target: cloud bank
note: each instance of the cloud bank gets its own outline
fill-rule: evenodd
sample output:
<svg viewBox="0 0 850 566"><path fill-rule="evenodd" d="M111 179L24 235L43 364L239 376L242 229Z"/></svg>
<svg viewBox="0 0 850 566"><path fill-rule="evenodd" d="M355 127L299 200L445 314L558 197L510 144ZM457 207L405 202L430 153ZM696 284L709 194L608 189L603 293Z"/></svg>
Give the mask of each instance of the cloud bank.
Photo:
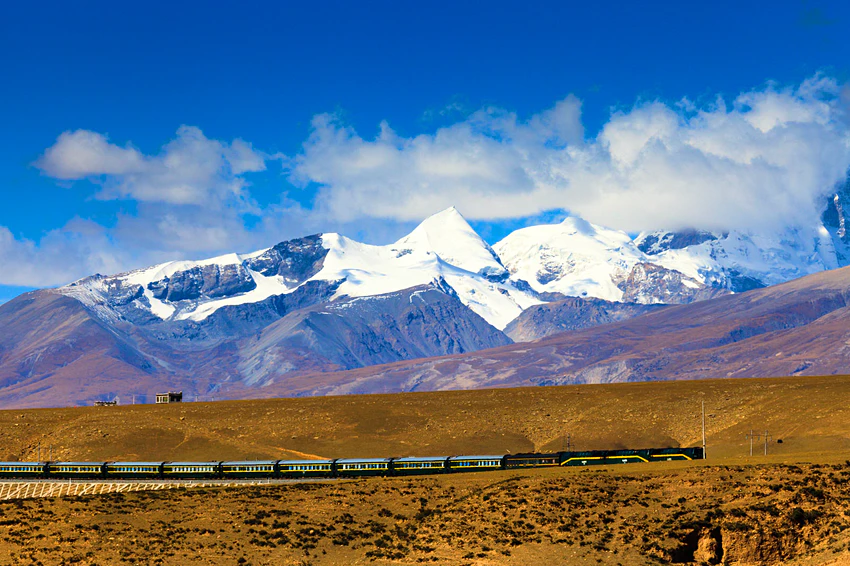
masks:
<svg viewBox="0 0 850 566"><path fill-rule="evenodd" d="M817 226L827 196L846 178L850 160L849 92L831 78L817 75L789 88L770 84L727 100L719 96L708 103L645 101L613 112L601 130L588 135L582 122L582 101L571 94L543 112L524 118L498 107L482 108L450 126L412 137L401 137L384 121L373 138L365 138L334 114L315 115L310 135L296 155L282 158L286 178L304 193L287 192L279 175L265 170L272 157L240 139L229 141L210 139L197 127L183 126L155 154L146 154L129 143L115 144L105 134L81 129L62 133L33 164L44 174L100 200L133 202L133 214L121 213L109 228L76 217L36 241L18 238L0 225L0 284L38 286L62 284L94 272L111 273L173 259L205 257L223 252L257 250L287 238L317 232L337 231L374 241L390 241L429 214L454 205L470 220L491 221L496 226L564 209L599 224L632 232L690 227L714 230L740 229L766 231ZM280 183L280 199L274 205L259 206L251 193L251 175L265 175L267 183Z"/></svg>
<svg viewBox="0 0 850 566"><path fill-rule="evenodd" d="M334 218L351 220L360 217L414 220L454 204L470 219L495 220L538 214L549 209L566 209L596 223L628 231L696 227L706 229L773 229L780 226L811 225L821 214L825 197L845 179L850 160L850 132L840 86L831 78L816 76L795 87L779 88L773 85L739 95L728 105L721 97L700 108L685 99L673 105L654 100L614 114L594 138L585 139L580 117L581 102L572 95L525 121L502 109L485 108L454 125L411 138L401 138L384 122L375 138L366 140L331 114L316 116L311 134L290 169L294 183L318 183L321 188L314 208Z"/></svg>
<svg viewBox="0 0 850 566"><path fill-rule="evenodd" d="M182 126L177 130L176 138L165 145L159 155L145 155L130 145L123 147L110 143L105 135L85 130L62 133L54 144L34 163L45 175L62 180L78 180L87 178L102 185L102 190L95 196L104 200L129 199L141 202L181 205L208 205L232 202L244 204L247 199L246 184L243 173L265 171L266 156L252 148L251 144L239 139L229 143L208 139L198 127Z"/></svg>

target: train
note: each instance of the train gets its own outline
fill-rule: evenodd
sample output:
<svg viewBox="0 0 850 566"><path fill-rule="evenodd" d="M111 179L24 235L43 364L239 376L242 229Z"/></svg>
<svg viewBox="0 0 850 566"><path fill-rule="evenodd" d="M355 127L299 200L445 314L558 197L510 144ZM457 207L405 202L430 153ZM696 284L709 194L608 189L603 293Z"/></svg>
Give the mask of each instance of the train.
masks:
<svg viewBox="0 0 850 566"><path fill-rule="evenodd" d="M702 448L650 448L633 450L573 451L545 453L525 453L498 455L469 455L422 457L370 458L346 458L319 460L296 460L177 462L173 461L153 462L82 462L60 461L34 462L0 462L0 479L124 479L137 480L200 479L268 479L307 478L335 478L381 476L403 476L496 470L569 466L586 466L701 459L705 456Z"/></svg>

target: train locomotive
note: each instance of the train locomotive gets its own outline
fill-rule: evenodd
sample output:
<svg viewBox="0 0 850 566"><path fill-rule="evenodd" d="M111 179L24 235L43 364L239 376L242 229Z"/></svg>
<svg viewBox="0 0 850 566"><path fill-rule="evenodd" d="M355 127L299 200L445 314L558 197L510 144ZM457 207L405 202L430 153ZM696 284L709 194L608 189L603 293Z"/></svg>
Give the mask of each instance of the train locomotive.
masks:
<svg viewBox="0 0 850 566"><path fill-rule="evenodd" d="M352 458L321 460L294 460L179 462L0 462L0 479L194 479L242 479L335 478L381 476L403 476L497 470L567 466L585 466L703 459L703 448L649 448L651 449L539 453L525 453L501 455L488 455L382 458Z"/></svg>

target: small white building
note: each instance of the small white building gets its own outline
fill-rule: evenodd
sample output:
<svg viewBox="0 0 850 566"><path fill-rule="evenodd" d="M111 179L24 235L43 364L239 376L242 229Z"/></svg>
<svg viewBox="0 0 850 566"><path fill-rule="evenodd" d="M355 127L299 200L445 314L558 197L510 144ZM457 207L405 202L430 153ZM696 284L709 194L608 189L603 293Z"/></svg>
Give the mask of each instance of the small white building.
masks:
<svg viewBox="0 0 850 566"><path fill-rule="evenodd" d="M174 392L160 393L156 394L156 404L162 404L177 403L182 402L183 394L182 390L181 392Z"/></svg>

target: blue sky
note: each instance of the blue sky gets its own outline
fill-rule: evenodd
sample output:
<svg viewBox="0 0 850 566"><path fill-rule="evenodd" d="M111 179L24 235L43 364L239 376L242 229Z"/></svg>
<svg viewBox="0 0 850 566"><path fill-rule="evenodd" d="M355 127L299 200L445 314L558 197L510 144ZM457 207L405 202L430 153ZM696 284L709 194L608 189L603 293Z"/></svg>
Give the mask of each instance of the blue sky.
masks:
<svg viewBox="0 0 850 566"><path fill-rule="evenodd" d="M670 226L676 219L656 212L618 214L609 194L585 197L611 175L629 189L615 200L631 211L647 198L633 172L656 176L660 170L636 162L627 140L637 130L643 147L670 139L690 141L720 115L730 124L738 114L754 123L802 124L792 139L826 156L813 173L775 162L776 139L748 137L746 146L772 164L758 182L784 188L775 205L797 211L823 195L845 164L843 119L850 52L846 38L850 13L846 2L581 3L433 2L254 2L250 3L184 2L109 3L85 1L5 4L1 24L0 184L4 200L0 213L0 301L31 287L56 285L92 272L137 267L155 261L253 249L308 232L335 231L378 244L401 236L424 216L455 203L490 242L529 222L557 220L567 210L629 232ZM672 200L669 208L685 223L721 228L726 215L694 195ZM699 143L702 151L721 139L730 146L711 155L740 152L727 124ZM575 163L544 169L575 150L595 164L576 173ZM632 173L613 175L604 163L626 159ZM683 194L681 179L672 179L666 192ZM690 202L703 216L688 217ZM689 175L704 172L696 159Z"/></svg>

